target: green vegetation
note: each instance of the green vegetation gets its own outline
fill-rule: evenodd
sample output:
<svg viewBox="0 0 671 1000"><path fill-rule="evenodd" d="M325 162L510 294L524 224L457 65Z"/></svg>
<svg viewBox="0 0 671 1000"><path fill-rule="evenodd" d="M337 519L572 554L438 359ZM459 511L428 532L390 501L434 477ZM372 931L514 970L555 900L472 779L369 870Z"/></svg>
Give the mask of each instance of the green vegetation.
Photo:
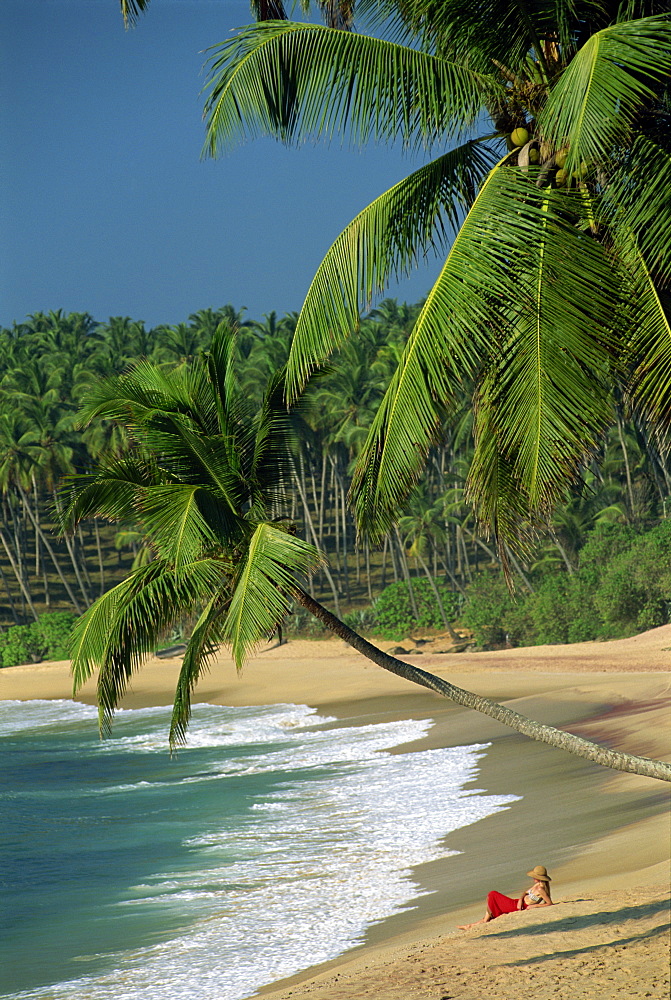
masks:
<svg viewBox="0 0 671 1000"><path fill-rule="evenodd" d="M54 612L40 616L37 621L27 625L12 626L0 635L0 665L6 667L49 660L61 660L69 658L69 645L73 626L77 618L73 613Z"/></svg>
<svg viewBox="0 0 671 1000"><path fill-rule="evenodd" d="M445 584L432 585L427 579L413 578L408 583L400 581L385 588L373 607L374 619L372 625L375 634L383 638L400 641L408 636L426 629L439 630L444 627L444 618L440 608L451 624L458 616L462 600L461 595L450 590ZM437 589L440 600L440 605L435 594Z"/></svg>
<svg viewBox="0 0 671 1000"><path fill-rule="evenodd" d="M423 591L431 592L446 629L455 610L437 579L450 580L450 598L476 587L480 563L499 566L536 598L516 620L490 581L482 584L501 628L554 637L568 633L581 584L591 589L603 627L642 627L668 614L667 590L649 585L634 564L667 554L665 526L628 544L611 533L609 570L586 550L598 525L623 523L633 533L667 515L669 477L663 454L671 390L671 335L666 309L671 253L668 131L671 21L663 4L540 6L531 12L406 0L360 5L394 41L349 32L354 3L318 4L337 13L330 27L286 23L281 0L253 5L261 21L213 50L206 117L210 153L256 131L293 143L343 130L356 141L383 139L440 148L439 156L377 199L338 238L321 265L300 314L282 328L273 314L246 339L242 317L207 315L209 348L194 338L199 326L171 328L124 372L126 339L147 340L143 327L120 319L100 352L92 347L96 332L62 329L60 316L39 319L36 330L4 332L7 350L47 338L58 364L8 368L2 384L17 405L3 425L2 490L12 532L1 541L21 593L21 610L37 616L26 563L42 568L44 601L50 602L47 556L75 609L87 608L74 629L73 664L77 686L96 670L103 724L109 721L133 672L169 631L188 619L192 624L175 697L171 743L184 738L193 688L218 643L229 642L238 664L287 617L293 601L380 666L529 735L608 766L671 780L669 765L612 752L531 720L380 652L313 598L314 583L329 588L338 615L341 595L351 602L363 576L369 602L374 598L373 540L381 544L380 590L389 564L398 586L379 600L390 631L404 621L403 586L415 621L424 613ZM58 401L83 397L93 469L53 494L77 586L68 578L44 528L40 491L52 491L57 477L87 464L67 439L69 418L57 422ZM438 281L419 310L402 318L395 303L362 320L371 298L427 253L448 250ZM136 548L128 577L106 592L101 524L109 522ZM83 555L83 525L93 522L98 558L98 597ZM148 4L136 0L121 7L132 21ZM112 376L101 380L96 361L112 365ZM357 515L357 533L348 522L348 495ZM338 362L327 375L321 365L334 352ZM606 471L618 446L623 464Z"/></svg>
<svg viewBox="0 0 671 1000"><path fill-rule="evenodd" d="M602 525L594 530L579 554L578 565L574 572L547 572L540 574L533 593L520 592L513 598L499 575L488 574L471 585L461 621L471 630L480 646L567 643L627 636L671 621L671 521L665 520L648 531L640 532L623 525Z"/></svg>
<svg viewBox="0 0 671 1000"><path fill-rule="evenodd" d="M210 350L185 364L168 368L141 360L120 375L100 382L87 393L82 415L88 420L105 419L122 424L132 435L133 447L120 458L108 453L96 472L73 479L61 492L64 526L72 532L81 520L95 516L122 521L133 518L153 558L136 565L126 579L96 600L74 626L71 653L76 690L97 671L102 731L106 730L132 675L165 636L187 617L194 621L185 649L175 695L170 744L183 741L189 720L192 694L202 672L222 642L230 646L238 666L285 620L294 601L354 648L385 669L460 704L482 712L527 735L611 767L671 780L671 768L666 764L612 751L542 724L382 652L321 605L309 592L309 580L323 560L318 548L298 538L287 511L292 466L292 411L286 409L284 371L274 374L266 385L260 407L253 406L235 378L236 335L222 322L213 337ZM423 581L434 594L447 625L448 612L430 575ZM392 621L404 612L396 592L386 605ZM415 587L406 588L410 604L418 613ZM413 527L415 552L422 561Z"/></svg>
<svg viewBox="0 0 671 1000"><path fill-rule="evenodd" d="M332 245L318 269L299 316L289 362L288 384L296 395L313 369L359 333L360 318L371 299L427 255L437 254L445 263L414 324L374 420L358 450L352 497L360 526L379 538L403 513L415 482L424 483L432 448L446 420L454 427L465 398L471 403L475 449L467 471L467 496L478 521L494 532L504 564L529 555L535 532L569 497L614 420L620 400L627 399L647 433L667 433L671 416L671 329L668 313L671 267L670 133L671 21L667 3L657 2L495 4L436 3L430 0L347 3L357 18L357 31L277 20L248 26L210 51L206 148L214 156L259 133L292 145L337 135L355 144L396 141L436 156L365 207Z"/></svg>
<svg viewBox="0 0 671 1000"><path fill-rule="evenodd" d="M288 355L297 317L271 314L261 322L249 320L231 306L194 313L186 323L152 329L128 318L99 323L86 314L38 314L0 333L0 626L29 623L47 611L84 611L95 598L126 577L132 566L150 562L155 552L131 516L119 524L99 516L83 520L70 539L57 538L54 490L64 475L92 470L105 455L121 457L129 447L129 431L122 424L98 417L84 429L76 423L82 396L102 378L120 373L135 357L146 356L167 370L207 350L218 322L236 323L239 347L235 368L243 393L258 407L261 387ZM359 337L341 350L337 369L317 380L293 418L287 513L299 536L327 553L329 562L312 577L312 594L346 615L363 613L367 633L372 634L369 608L389 584L429 576L462 595L482 570L500 570L503 554L478 528L466 497L468 471L474 459L473 416L464 391L457 419L447 424L428 456L422 481L410 498L403 515L376 546L359 539L347 501L357 456L421 307L402 305L388 299L362 321ZM531 573L575 571L581 549L597 525L612 522L640 531L666 519L671 493L670 469L658 442L638 417L627 416L622 403L615 403L613 424L602 436L591 463L574 486L570 502L559 507L525 559L510 561L521 594ZM309 627L304 615L295 626Z"/></svg>

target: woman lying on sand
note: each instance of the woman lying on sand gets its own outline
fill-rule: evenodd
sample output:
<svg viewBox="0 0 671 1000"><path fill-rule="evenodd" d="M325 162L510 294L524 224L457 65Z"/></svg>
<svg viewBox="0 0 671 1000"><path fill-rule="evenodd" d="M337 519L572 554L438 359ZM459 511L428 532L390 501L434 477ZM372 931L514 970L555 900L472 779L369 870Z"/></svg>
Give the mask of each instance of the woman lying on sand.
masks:
<svg viewBox="0 0 671 1000"><path fill-rule="evenodd" d="M496 891L489 891L487 898L487 907L485 916L481 920L465 925L459 925L459 929L467 929L490 921L503 914L526 909L553 905L550 893L550 884L551 879L544 865L538 865L526 874L535 880L533 886L519 899L510 898Z"/></svg>

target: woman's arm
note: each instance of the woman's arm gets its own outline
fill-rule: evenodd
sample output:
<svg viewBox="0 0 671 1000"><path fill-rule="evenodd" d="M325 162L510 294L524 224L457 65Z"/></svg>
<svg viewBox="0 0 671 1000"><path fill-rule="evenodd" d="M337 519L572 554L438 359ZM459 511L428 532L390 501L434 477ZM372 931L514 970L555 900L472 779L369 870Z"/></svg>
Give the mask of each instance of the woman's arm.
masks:
<svg viewBox="0 0 671 1000"><path fill-rule="evenodd" d="M536 908L553 905L553 902L550 897L547 893L542 887L538 886L536 890L536 894L541 896L544 902L534 903L527 903L526 908Z"/></svg>

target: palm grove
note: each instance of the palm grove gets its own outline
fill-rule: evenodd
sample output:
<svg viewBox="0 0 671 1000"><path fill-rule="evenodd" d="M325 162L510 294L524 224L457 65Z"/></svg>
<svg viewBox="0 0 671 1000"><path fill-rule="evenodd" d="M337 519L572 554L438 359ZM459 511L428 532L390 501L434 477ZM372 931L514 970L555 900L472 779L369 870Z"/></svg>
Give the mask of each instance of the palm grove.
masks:
<svg viewBox="0 0 671 1000"><path fill-rule="evenodd" d="M230 642L238 662L285 617L290 600L300 604L380 665L531 735L613 767L670 779L670 766L617 754L535 723L381 653L318 604L302 584L323 563L312 524L310 541L298 538L286 504L293 422L300 420L303 395L318 392L323 363L366 334L360 316L392 275L405 272L427 251L448 252L441 272L409 332L381 401L356 445L350 497L365 546L395 533L427 462L467 408L474 443L463 493L480 531L492 538L507 576L530 559L536 536L581 489L614 421L625 448L622 414L626 409L655 456L655 476L664 476L671 351L664 301L669 262L667 113L671 26L663 4L481 5L382 0L358 5L392 41L333 27L285 22L280 4L271 5L276 19L250 26L212 52L207 113L208 149L214 154L246 134L269 133L288 143L343 131L357 141L376 139L423 145L439 155L365 208L335 243L320 266L296 323L286 369L271 376L259 411L247 411L234 380L234 336L221 326L205 356L170 370L143 361L89 393L85 412L105 425L125 427L133 442L133 452L103 452L101 469L74 482L62 497L64 523L71 527L90 517L138 522L154 559L96 601L75 627L74 671L79 684L97 667L103 724L117 705L129 677L167 629L187 612L198 616L186 649L175 705L172 739L182 738L198 674L220 641ZM555 529L549 528L559 553L567 561Z"/></svg>

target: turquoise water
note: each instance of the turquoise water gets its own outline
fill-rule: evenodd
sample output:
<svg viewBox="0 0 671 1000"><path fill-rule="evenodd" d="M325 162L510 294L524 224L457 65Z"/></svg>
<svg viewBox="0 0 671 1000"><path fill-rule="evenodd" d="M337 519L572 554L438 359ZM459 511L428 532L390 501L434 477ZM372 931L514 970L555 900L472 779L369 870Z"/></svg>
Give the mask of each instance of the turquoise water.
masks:
<svg viewBox="0 0 671 1000"><path fill-rule="evenodd" d="M388 749L426 734L430 721L404 721L345 728L304 706L282 705L249 709L196 705L188 746L171 760L166 750L168 708L119 712L112 740L98 742L95 709L80 704L57 702L0 702L0 732L3 766L0 774L2 919L0 953L3 997L108 1000L242 1000L262 985L336 956L362 939L368 926L411 904L419 892L408 869L445 854L439 842L448 832L508 806L517 798L462 790L475 776L484 745L392 755Z"/></svg>

